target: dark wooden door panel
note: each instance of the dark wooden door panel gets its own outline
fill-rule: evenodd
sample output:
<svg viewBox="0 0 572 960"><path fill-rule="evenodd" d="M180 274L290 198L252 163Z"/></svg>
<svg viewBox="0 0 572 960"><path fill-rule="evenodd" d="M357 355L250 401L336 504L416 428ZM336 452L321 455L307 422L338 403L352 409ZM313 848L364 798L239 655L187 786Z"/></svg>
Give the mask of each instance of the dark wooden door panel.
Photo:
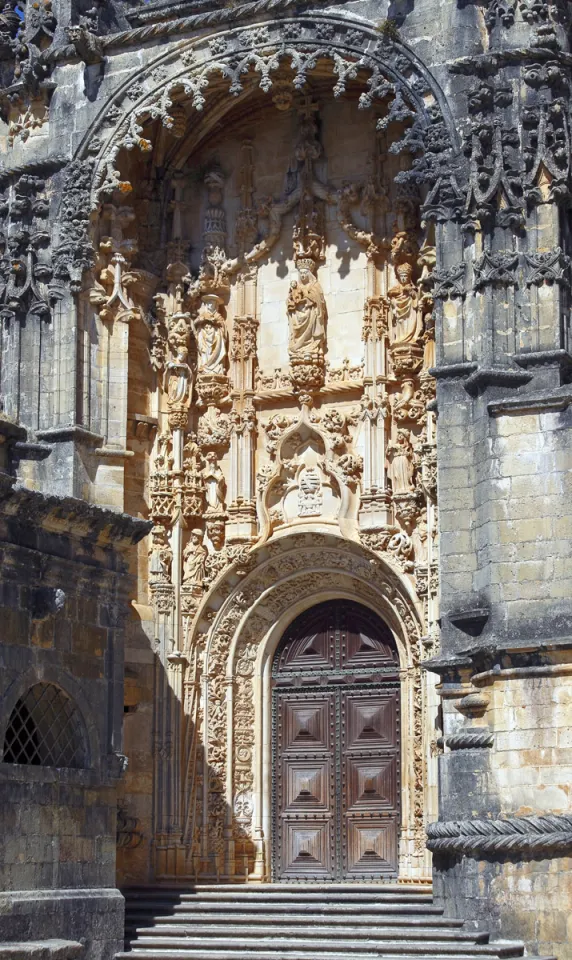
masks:
<svg viewBox="0 0 572 960"><path fill-rule="evenodd" d="M281 877L288 879L333 878L335 874L335 808L333 735L335 723L335 693L298 692L276 691L274 701L276 741L274 762L275 792L275 867Z"/></svg>
<svg viewBox="0 0 572 960"><path fill-rule="evenodd" d="M397 871L397 846L398 828L397 817L372 817L365 819L356 819L351 817L347 818L347 854L344 876L355 879L369 879L386 876L395 876Z"/></svg>
<svg viewBox="0 0 572 960"><path fill-rule="evenodd" d="M399 685L397 653L389 629L368 611L354 603L335 601L312 609L293 624L278 649L273 668L273 877L278 880L370 879L396 876L400 801Z"/></svg>
<svg viewBox="0 0 572 960"><path fill-rule="evenodd" d="M344 696L344 713L342 721L345 731L344 748L350 750L366 748L371 751L382 749L394 750L397 745L397 717L398 689L391 689L375 694L365 691L358 691L354 688Z"/></svg>

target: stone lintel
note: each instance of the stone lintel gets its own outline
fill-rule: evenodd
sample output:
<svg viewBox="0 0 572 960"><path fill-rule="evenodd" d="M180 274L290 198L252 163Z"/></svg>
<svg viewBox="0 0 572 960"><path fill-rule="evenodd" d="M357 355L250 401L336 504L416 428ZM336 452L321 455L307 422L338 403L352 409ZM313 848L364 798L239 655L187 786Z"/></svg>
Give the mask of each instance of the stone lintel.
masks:
<svg viewBox="0 0 572 960"><path fill-rule="evenodd" d="M422 664L423 669L438 674L444 683L457 682L461 672L469 672L471 683L481 683L490 678L512 675L517 671L524 676L528 673L537 675L539 669L545 668L551 673L555 669L567 667L571 664L562 661L562 655L572 651L572 635L544 640L503 643L486 642L461 651L458 655L437 657L426 661Z"/></svg>
<svg viewBox="0 0 572 960"><path fill-rule="evenodd" d="M522 396L492 401L487 405L490 416L504 415L512 413L519 414L551 412L556 412L564 410L572 403L572 389L569 385L559 389Z"/></svg>
<svg viewBox="0 0 572 960"><path fill-rule="evenodd" d="M36 434L38 440L53 444L67 442L75 442L87 445L97 446L103 443L103 437L77 424L59 427L38 431Z"/></svg>
<svg viewBox="0 0 572 960"><path fill-rule="evenodd" d="M0 444L5 443L8 441L15 441L22 442L26 440L27 436L27 432L24 427L3 416L0 416Z"/></svg>
<svg viewBox="0 0 572 960"><path fill-rule="evenodd" d="M62 168L69 162L68 158L61 155L51 156L52 157L39 158L22 163L10 168L3 166L0 167L0 186L4 186L11 180L17 179L24 175L48 176Z"/></svg>
<svg viewBox="0 0 572 960"><path fill-rule="evenodd" d="M476 371L478 367L477 362L459 362L457 363L445 364L430 368L429 373L435 380L457 380L467 378Z"/></svg>
<svg viewBox="0 0 572 960"><path fill-rule="evenodd" d="M467 392L471 395L475 396L490 386L515 388L527 384L532 378L532 374L522 370L517 370L506 367L479 367L465 381L464 386Z"/></svg>
<svg viewBox="0 0 572 960"><path fill-rule="evenodd" d="M572 368L572 356L566 349L557 349L555 350L548 350L514 354L512 358L515 363L524 368L532 367L553 366L558 366L565 370Z"/></svg>

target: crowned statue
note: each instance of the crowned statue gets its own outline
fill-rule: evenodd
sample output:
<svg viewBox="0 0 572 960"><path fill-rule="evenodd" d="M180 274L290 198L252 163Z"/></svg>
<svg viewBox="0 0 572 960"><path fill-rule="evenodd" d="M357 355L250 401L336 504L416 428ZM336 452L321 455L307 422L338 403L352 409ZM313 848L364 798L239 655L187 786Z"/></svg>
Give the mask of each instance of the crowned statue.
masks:
<svg viewBox="0 0 572 960"><path fill-rule="evenodd" d="M314 206L312 197L302 197L301 212L293 233L294 255L299 277L291 282L287 304L287 310L289 318L289 350L291 358L312 357L323 357L326 345L326 332L327 310L323 289L316 275L318 263L324 259L324 239L320 211Z"/></svg>
<svg viewBox="0 0 572 960"><path fill-rule="evenodd" d="M413 281L413 269L410 262L404 261L395 266L397 284L390 288L388 292L391 318L389 332L392 344L416 344L422 336L424 328L422 311L417 287Z"/></svg>
<svg viewBox="0 0 572 960"><path fill-rule="evenodd" d="M314 274L314 260L302 259L298 263L299 278L291 282L287 304L289 320L289 350L291 356L323 355L326 341L326 303L321 285Z"/></svg>

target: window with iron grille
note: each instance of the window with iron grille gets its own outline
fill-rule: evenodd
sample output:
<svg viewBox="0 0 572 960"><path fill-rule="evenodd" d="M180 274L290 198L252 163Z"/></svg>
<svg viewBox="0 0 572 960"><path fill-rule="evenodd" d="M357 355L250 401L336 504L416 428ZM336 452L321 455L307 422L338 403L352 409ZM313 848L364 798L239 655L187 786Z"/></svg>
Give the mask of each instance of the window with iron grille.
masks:
<svg viewBox="0 0 572 960"><path fill-rule="evenodd" d="M38 683L30 688L18 701L12 712L4 740L3 762L8 763L58 767L81 768L87 765L86 741L82 719L73 701L56 685L49 683Z"/></svg>

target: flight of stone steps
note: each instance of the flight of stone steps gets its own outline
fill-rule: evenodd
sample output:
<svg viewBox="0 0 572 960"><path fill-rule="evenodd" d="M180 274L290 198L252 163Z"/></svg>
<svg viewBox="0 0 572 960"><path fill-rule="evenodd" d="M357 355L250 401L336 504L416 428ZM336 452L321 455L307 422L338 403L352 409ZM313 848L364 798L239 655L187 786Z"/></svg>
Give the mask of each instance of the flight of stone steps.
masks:
<svg viewBox="0 0 572 960"><path fill-rule="evenodd" d="M463 921L444 917L441 909L434 905L428 886L373 884L313 884L205 885L187 889L141 888L126 891L126 951L117 956L123 960L275 960L377 960L474 960L479 957L508 958L525 956L522 943L503 941L488 942L488 935L465 931Z"/></svg>

